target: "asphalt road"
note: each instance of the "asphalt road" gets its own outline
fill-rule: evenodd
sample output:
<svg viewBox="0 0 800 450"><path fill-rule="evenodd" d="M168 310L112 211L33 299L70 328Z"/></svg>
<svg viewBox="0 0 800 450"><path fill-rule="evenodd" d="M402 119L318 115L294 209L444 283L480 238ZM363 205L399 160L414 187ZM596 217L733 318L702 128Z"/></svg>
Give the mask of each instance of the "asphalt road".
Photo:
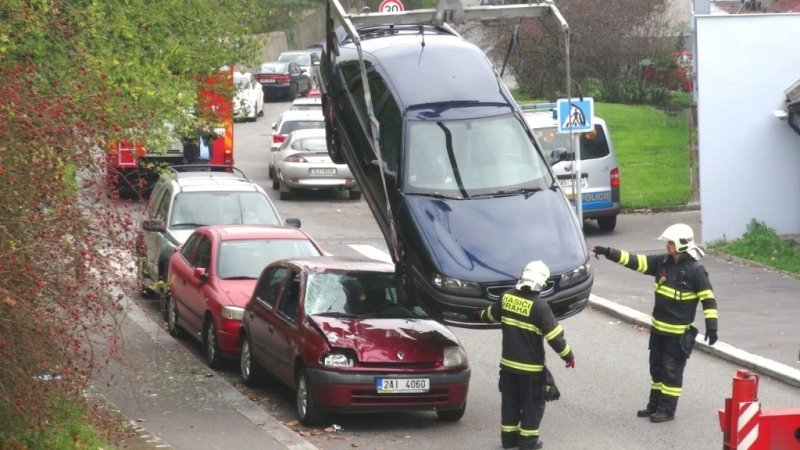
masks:
<svg viewBox="0 0 800 450"><path fill-rule="evenodd" d="M146 428L158 443L176 448L277 448L370 449L499 448L499 397L497 379L501 333L497 331L454 329L468 352L473 373L466 414L459 423L440 423L433 413L334 415L326 428L308 429L295 424L292 391L273 382L249 391L238 384L235 365L215 372L205 367L196 342L178 342L168 336L156 317L155 303L135 298L125 329L126 347L124 363L114 364L99 375L95 386L126 414ZM548 449L604 448L625 449L718 449L722 440L716 413L730 394L732 378L738 367L712 355L695 351L685 372L685 385L676 421L657 425L635 417L635 411L645 405L649 384L646 331L592 308L562 322L577 359L576 369L564 369L554 354L548 354L563 398L549 405L540 431ZM279 200L267 177L267 158L271 124L288 103L268 103L266 116L256 122L235 125L236 164L267 189L283 217L300 217L304 228L332 253L385 255L385 244L365 202L346 200L344 194L314 193L289 201ZM621 216L615 233L598 232L587 222L587 241L636 251L659 250L663 245L654 238L669 224L680 221L695 225L700 215L695 211ZM635 305L652 301L652 281L605 261L593 261L596 271L595 294ZM762 377L758 396L766 410L800 406L800 390L781 382ZM722 323L721 339L734 330Z"/></svg>

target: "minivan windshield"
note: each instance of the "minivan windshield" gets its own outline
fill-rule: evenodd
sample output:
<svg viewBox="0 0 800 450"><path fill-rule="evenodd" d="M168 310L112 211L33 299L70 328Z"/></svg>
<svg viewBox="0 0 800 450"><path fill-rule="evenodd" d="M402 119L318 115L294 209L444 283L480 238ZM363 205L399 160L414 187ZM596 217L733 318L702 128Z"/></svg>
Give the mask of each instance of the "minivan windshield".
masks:
<svg viewBox="0 0 800 450"><path fill-rule="evenodd" d="M280 224L279 218L267 196L259 192L218 191L220 192L186 192L178 194L175 198L170 221L170 228L183 229L191 229L206 225L247 224Z"/></svg>
<svg viewBox="0 0 800 450"><path fill-rule="evenodd" d="M454 198L470 198L482 196L504 195L545 189L552 185L553 180L546 163L538 152L526 131L524 126L516 116L510 114L476 119L431 121L424 120L408 121L404 148L404 165L403 188L405 193L432 195Z"/></svg>

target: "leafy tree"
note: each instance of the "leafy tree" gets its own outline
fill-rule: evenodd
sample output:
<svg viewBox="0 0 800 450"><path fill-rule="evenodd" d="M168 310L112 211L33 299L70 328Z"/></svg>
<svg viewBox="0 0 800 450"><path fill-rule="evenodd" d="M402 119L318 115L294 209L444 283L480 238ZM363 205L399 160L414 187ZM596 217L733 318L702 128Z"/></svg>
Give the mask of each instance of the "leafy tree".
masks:
<svg viewBox="0 0 800 450"><path fill-rule="evenodd" d="M130 137L156 149L168 139L168 125L187 128L196 118L190 112L196 109L198 82L221 67L254 63L257 43L249 36L257 26L255 14L259 0L128 0L123 2L87 0L2 0L0 8L0 228L0 380L0 447L7 443L37 447L27 440L47 425L53 401L77 398L103 348L115 352L120 339L115 319L124 307L122 291L134 285L133 208L108 196L103 180L105 149L110 141Z"/></svg>

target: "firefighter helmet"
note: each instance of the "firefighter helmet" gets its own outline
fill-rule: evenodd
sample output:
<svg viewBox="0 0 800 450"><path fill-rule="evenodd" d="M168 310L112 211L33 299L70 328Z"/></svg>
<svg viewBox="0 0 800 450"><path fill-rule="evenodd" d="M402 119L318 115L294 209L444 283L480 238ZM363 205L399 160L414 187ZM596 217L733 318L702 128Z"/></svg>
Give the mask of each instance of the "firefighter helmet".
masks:
<svg viewBox="0 0 800 450"><path fill-rule="evenodd" d="M664 230L659 239L664 241L673 242L677 252L688 252L694 259L698 259L704 255L704 252L696 244L693 231L691 227L685 224L679 223L670 226Z"/></svg>
<svg viewBox="0 0 800 450"><path fill-rule="evenodd" d="M550 270L542 261L536 260L527 264L523 270L519 280L516 285L516 289L522 289L523 287L527 287L533 291L541 291L550 276Z"/></svg>

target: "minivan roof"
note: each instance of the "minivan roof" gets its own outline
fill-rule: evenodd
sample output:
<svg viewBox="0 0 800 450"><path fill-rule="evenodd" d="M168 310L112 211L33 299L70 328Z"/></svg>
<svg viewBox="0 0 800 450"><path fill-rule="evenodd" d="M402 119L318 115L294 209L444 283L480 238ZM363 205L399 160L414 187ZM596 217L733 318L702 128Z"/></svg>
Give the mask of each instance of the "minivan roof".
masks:
<svg viewBox="0 0 800 450"><path fill-rule="evenodd" d="M426 28L424 38L419 32L408 34L393 34L360 40L365 60L375 67L395 90L399 106L404 110L416 105L444 103L491 104L498 106L509 106L509 113L513 108L490 62L478 47L464 40L459 36ZM338 59L340 66L348 61L358 65L358 54L352 42L347 42L339 48L341 53ZM433 86L425 80L448 80ZM487 89L487 86L497 86L497 89Z"/></svg>

